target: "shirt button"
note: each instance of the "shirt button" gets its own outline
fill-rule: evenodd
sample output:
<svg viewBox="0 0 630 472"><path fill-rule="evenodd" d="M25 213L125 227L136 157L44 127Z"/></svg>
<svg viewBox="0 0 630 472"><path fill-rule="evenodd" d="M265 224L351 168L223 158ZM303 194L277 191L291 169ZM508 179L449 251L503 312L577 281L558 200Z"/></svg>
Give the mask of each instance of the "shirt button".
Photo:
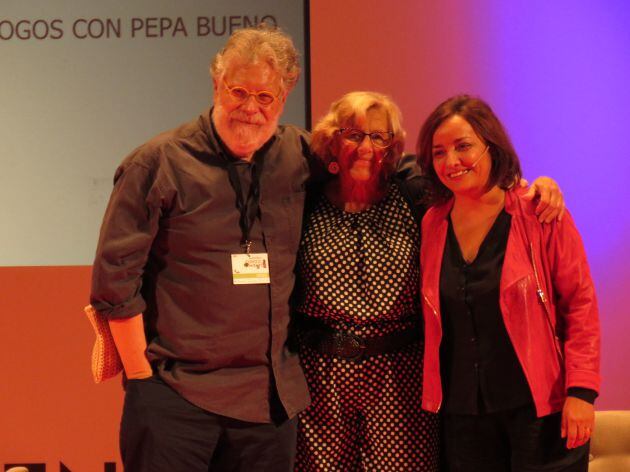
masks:
<svg viewBox="0 0 630 472"><path fill-rule="evenodd" d="M477 339L476 337L472 337L471 339L470 337L470 341L473 343L474 343L478 340Z"/></svg>

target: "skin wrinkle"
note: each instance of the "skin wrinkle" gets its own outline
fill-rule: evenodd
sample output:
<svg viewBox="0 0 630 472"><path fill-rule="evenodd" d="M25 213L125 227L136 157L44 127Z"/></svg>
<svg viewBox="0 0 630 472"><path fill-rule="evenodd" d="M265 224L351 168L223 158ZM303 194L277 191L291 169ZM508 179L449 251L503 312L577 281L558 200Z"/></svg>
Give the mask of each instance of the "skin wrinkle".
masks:
<svg viewBox="0 0 630 472"><path fill-rule="evenodd" d="M343 202L350 203L372 204L381 199L385 190L382 177L383 164L387 150L373 145L366 135L361 143L349 143L339 135L335 141L333 153L337 156L340 168L338 180L340 197ZM379 108L374 108L367 112L365 119L359 119L348 127L366 132L389 131L388 117L385 111Z"/></svg>
<svg viewBox="0 0 630 472"><path fill-rule="evenodd" d="M238 57L230 57L227 61L225 72L222 76L213 78L215 101L212 118L218 133L229 150L238 158L250 160L256 150L260 149L273 135L278 125L278 121L283 110L287 92L282 86L282 81L279 73L266 62L245 62ZM253 96L248 96L245 100L241 101L231 95L225 86L224 81L231 86L241 86L252 92L263 91L278 91L278 97L274 102L267 106L259 104Z"/></svg>

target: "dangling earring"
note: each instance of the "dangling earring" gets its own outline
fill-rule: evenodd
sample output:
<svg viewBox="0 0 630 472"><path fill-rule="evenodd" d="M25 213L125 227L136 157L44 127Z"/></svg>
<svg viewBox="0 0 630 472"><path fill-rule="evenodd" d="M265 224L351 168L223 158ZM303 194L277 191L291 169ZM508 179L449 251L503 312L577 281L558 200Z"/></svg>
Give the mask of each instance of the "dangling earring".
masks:
<svg viewBox="0 0 630 472"><path fill-rule="evenodd" d="M338 162L334 160L333 160L329 162L327 166L327 169L329 173L335 175L339 173L340 169Z"/></svg>

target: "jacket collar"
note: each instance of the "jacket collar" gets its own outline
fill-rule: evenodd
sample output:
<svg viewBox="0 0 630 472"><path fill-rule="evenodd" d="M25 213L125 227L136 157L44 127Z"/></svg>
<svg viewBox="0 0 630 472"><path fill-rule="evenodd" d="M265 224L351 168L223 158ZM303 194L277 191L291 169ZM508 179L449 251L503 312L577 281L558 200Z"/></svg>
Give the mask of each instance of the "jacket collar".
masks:
<svg viewBox="0 0 630 472"><path fill-rule="evenodd" d="M528 240L528 230L523 226L527 224L522 217L533 213L533 203L524 201L519 196L524 190L507 190L505 200L505 211L512 216L512 220L501 277L501 289L508 287L517 281L525 277L530 273L531 263L528 252ZM427 214L427 224L430 229L429 233L424 235L423 244L428 245L424 249L423 272L432 276L423 280L423 291L433 305L439 308L439 283L442 259L444 251L448 226L448 216L453 207L454 199L452 198L445 203L434 207Z"/></svg>
<svg viewBox="0 0 630 472"><path fill-rule="evenodd" d="M444 203L440 205L433 208L433 213L435 220L435 222L439 222L446 221L453 207L454 203L454 198L451 199Z"/></svg>
<svg viewBox="0 0 630 472"><path fill-rule="evenodd" d="M523 206L527 204L527 202L523 202L522 198L520 198L527 190L523 188L514 189L514 188L507 191L505 197L505 211L512 216L517 215L523 215Z"/></svg>
<svg viewBox="0 0 630 472"><path fill-rule="evenodd" d="M506 191L504 208L507 213L513 216L516 215L522 215L529 214L529 211L524 211L524 207L530 208L531 206L530 202L525 201L520 197L528 190L524 188L513 189L515 188ZM454 204L454 198L451 198L446 202L433 208L435 221L446 220Z"/></svg>

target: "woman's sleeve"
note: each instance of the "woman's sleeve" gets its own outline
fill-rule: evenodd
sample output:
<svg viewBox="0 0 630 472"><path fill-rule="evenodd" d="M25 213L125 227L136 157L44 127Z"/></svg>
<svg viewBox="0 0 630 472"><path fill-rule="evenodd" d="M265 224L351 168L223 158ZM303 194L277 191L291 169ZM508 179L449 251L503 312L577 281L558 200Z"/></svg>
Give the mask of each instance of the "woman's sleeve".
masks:
<svg viewBox="0 0 630 472"><path fill-rule="evenodd" d="M581 387L599 391L600 383L600 333L598 308L594 285L590 272L583 243L571 215L567 212L561 222L554 222L543 226L543 231L546 235L547 251L555 299L558 333L564 344L564 354L566 374L566 388Z"/></svg>

